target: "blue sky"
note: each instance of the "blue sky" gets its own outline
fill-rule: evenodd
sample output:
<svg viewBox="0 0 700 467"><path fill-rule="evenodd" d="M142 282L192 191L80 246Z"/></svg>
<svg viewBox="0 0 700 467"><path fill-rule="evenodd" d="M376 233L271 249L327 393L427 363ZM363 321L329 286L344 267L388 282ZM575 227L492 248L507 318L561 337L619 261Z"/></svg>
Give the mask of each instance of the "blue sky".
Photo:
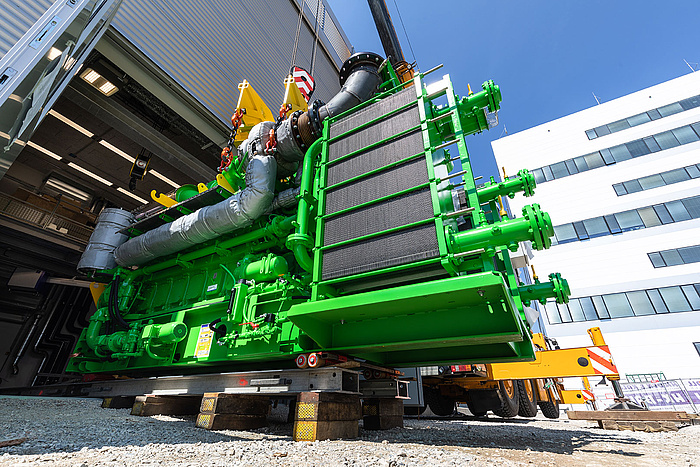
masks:
<svg viewBox="0 0 700 467"><path fill-rule="evenodd" d="M445 67L434 74L436 78L449 73L459 95L466 95L468 82L476 92L484 80L493 79L501 88L503 97L499 126L487 132L467 138L475 175L494 176L497 170L490 145L491 141L503 135L505 126L511 134L596 105L592 92L604 102L691 72L684 59L692 64L700 61L700 0L654 2L647 0L553 0L545 1L493 0L489 2L434 0L430 1L396 0L420 69L425 71L440 63ZM366 0L327 0L356 51L383 52ZM406 58L410 62L413 58L393 0L386 0Z"/></svg>

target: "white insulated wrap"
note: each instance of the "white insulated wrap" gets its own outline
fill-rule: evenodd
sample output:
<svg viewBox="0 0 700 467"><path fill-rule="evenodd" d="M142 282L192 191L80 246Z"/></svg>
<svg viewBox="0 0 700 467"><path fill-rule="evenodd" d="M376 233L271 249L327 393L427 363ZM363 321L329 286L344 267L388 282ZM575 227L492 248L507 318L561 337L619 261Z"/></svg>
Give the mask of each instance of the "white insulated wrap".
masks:
<svg viewBox="0 0 700 467"><path fill-rule="evenodd" d="M274 190L277 171L276 161L273 156L254 155L248 164L245 177L246 187L229 198L211 206L207 206L127 241L115 250L115 260L121 266L134 266L143 264L155 258L175 253L191 246L210 240L219 236L250 225L270 207L274 198Z"/></svg>

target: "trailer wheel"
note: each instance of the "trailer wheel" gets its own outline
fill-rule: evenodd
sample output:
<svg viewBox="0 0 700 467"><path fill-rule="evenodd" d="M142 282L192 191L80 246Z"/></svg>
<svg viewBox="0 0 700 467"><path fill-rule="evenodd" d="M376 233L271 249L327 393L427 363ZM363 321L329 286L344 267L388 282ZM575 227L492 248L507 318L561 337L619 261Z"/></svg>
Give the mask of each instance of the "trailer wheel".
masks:
<svg viewBox="0 0 700 467"><path fill-rule="evenodd" d="M533 381L531 380L518 380L517 382L519 397L519 405L518 416L533 418L537 415L537 398Z"/></svg>
<svg viewBox="0 0 700 467"><path fill-rule="evenodd" d="M554 393L551 387L547 389L547 393L549 400L543 401L538 402L540 408L543 414L547 418L554 419L558 419L560 415L559 402L556 398Z"/></svg>
<svg viewBox="0 0 700 467"><path fill-rule="evenodd" d="M508 418L514 417L518 415L519 407L519 395L516 381L510 380L498 381L499 387L499 394L501 401L501 407L492 411L493 413L499 417Z"/></svg>
<svg viewBox="0 0 700 467"><path fill-rule="evenodd" d="M424 393L425 405L429 407L434 414L440 416L450 416L456 411L456 404L454 400L440 394L439 389L424 387Z"/></svg>
<svg viewBox="0 0 700 467"><path fill-rule="evenodd" d="M474 408L473 409L473 404L467 402L467 406L471 414L476 417L482 417L486 415L488 411L481 410L481 411Z"/></svg>

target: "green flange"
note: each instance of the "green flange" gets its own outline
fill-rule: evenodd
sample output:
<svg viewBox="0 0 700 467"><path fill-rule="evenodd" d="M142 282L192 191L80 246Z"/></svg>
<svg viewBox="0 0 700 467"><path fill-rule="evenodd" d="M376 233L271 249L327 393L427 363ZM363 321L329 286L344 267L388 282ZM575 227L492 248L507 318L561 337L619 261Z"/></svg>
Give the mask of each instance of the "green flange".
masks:
<svg viewBox="0 0 700 467"><path fill-rule="evenodd" d="M535 283L519 287L518 291L524 304L528 307L532 300L538 301L544 305L548 298L554 298L558 304L568 303L571 292L567 280L562 278L560 273L553 273L549 275L550 282L541 283L537 280Z"/></svg>
<svg viewBox="0 0 700 467"><path fill-rule="evenodd" d="M513 251L517 250L517 243L528 240L532 242L535 249L540 250L549 248L551 244L550 236L553 235L553 227L549 215L541 210L538 204L523 206L523 218L508 219L488 225L450 235L450 245L454 254L477 250L483 248L489 256L494 256L498 247L506 247Z"/></svg>

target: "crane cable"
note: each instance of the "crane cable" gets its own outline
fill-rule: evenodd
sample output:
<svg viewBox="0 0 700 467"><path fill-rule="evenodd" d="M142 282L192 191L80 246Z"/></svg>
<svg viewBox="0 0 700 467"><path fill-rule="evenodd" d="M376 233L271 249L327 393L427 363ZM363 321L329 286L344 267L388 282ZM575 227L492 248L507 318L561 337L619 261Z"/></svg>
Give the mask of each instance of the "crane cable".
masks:
<svg viewBox="0 0 700 467"><path fill-rule="evenodd" d="M317 0L316 18L315 19L314 34L315 38L312 57L310 74L313 76L315 62L318 40L318 36L319 32L318 30L320 9L321 11L322 0ZM324 12L325 15L325 9Z"/></svg>
<svg viewBox="0 0 700 467"><path fill-rule="evenodd" d="M294 43L293 51L290 66L290 71L295 64L296 57L299 39L300 35L300 31L303 17L303 5L302 0L300 0L299 9L299 16Z"/></svg>
<svg viewBox="0 0 700 467"><path fill-rule="evenodd" d="M401 14L397 4L396 0L394 0L395 7L397 11L400 21L410 49L412 54L413 62L414 63L416 63L416 59L415 56L410 39L407 33Z"/></svg>

